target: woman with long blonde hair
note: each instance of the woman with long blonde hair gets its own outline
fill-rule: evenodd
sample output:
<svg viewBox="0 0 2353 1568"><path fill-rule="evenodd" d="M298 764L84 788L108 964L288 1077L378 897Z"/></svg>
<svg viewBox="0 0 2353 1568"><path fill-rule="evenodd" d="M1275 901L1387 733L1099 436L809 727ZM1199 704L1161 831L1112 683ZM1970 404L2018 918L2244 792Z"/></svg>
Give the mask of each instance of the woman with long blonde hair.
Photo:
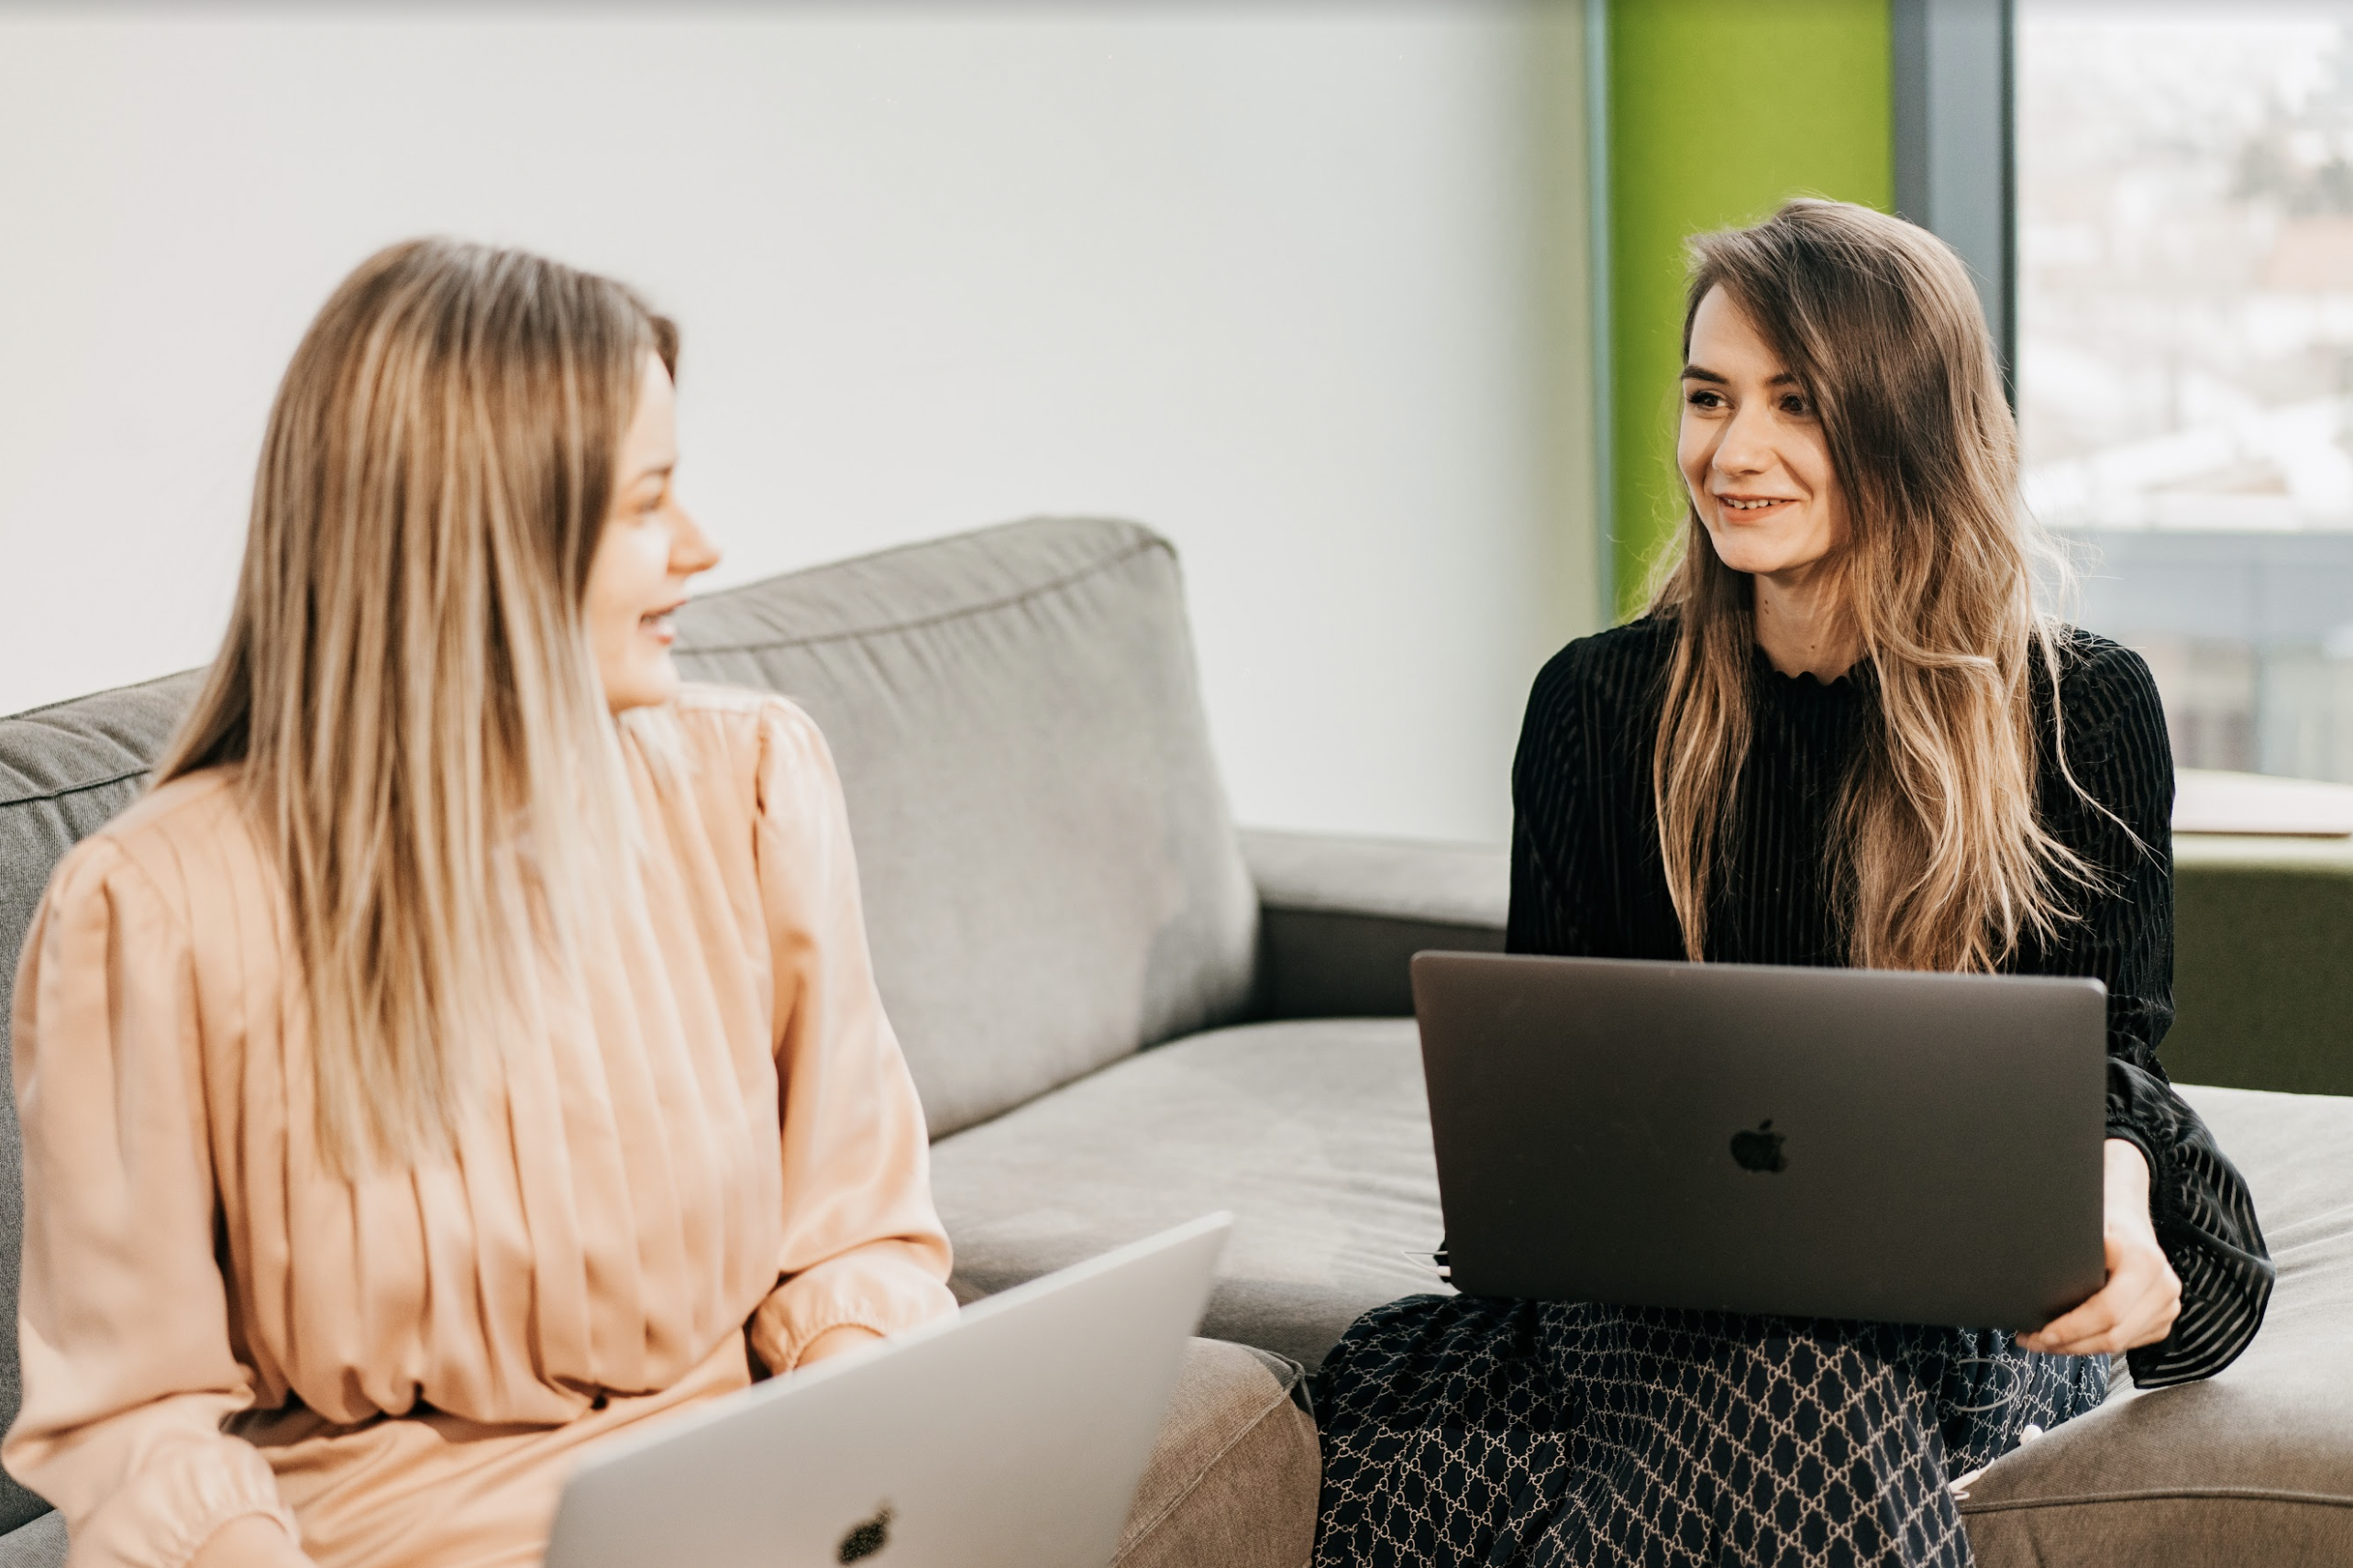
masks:
<svg viewBox="0 0 2353 1568"><path fill-rule="evenodd" d="M75 1564L216 1568L524 1564L538 1561L563 1473L583 1448L664 1413L950 1312L947 1242L931 1202L922 1112L874 986L839 782L817 729L782 699L679 688L668 617L717 554L676 494L675 330L620 284L516 251L421 240L374 256L336 291L297 348L269 419L238 593L223 651L147 796L59 866L23 952L13 1042L25 1163L21 1407L5 1463L63 1513Z"/></svg>
<svg viewBox="0 0 2353 1568"><path fill-rule="evenodd" d="M2124 1352L2142 1388L2209 1376L2233 1360L2259 1327L2273 1275L2243 1182L2159 1066L2155 1049L2171 1019L2170 753L2157 694L2138 657L2037 609L2038 538L2018 503L2015 435L1982 313L1960 259L1924 230L1859 206L1807 199L1760 225L1693 241L1677 460L1688 498L1680 556L1640 619L1564 648L1537 677L1519 744L1508 946L1529 954L2097 976L2109 993L2104 1288L2035 1334L1797 1320L1696 1311L1422 1296L1368 1313L1326 1362L1318 1395L1327 1459L1318 1563L1965 1564L1972 1559L1948 1483L2104 1397L2110 1353Z"/></svg>

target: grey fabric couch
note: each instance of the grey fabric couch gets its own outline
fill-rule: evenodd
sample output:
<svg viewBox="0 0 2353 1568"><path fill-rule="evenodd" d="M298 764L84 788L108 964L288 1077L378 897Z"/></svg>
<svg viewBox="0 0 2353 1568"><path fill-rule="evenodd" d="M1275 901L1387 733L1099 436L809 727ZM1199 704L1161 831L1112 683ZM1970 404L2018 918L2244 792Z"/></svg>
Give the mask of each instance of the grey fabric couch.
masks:
<svg viewBox="0 0 2353 1568"><path fill-rule="evenodd" d="M1160 538L1130 525L1045 520L890 553L710 596L680 614L680 660L690 677L780 690L803 702L826 731L845 779L878 973L946 1166L960 1134L1159 1042L1247 1019L1262 985L1257 899L1209 750L1174 555ZM1295 1363L1230 1341L1197 1340L1120 1549L1122 1568L1297 1568L1308 1555L1319 1469ZM26 926L58 858L133 800L195 684L184 674L0 720L0 1030ZM15 1305L22 1200L13 1098L0 1093L0 1422L18 1402ZM61 1562L67 1546L57 1516L12 1480L0 1480L0 1568ZM943 1208L962 1216L970 1204L944 1176ZM988 1287L969 1268L955 1283L967 1299ZM1041 1271L1014 1265L1000 1245L998 1277ZM1036 1257L1072 1255L1043 1235ZM1384 1293L1368 1280L1354 1288L1368 1304Z"/></svg>
<svg viewBox="0 0 2353 1568"><path fill-rule="evenodd" d="M1508 889L1501 853L1236 831L1207 745L1174 553L1132 524L1044 519L889 552L710 596L680 613L679 659L691 677L782 690L811 710L834 746L846 787L880 981L932 1121L936 1194L957 1249L956 1289L969 1299L1219 1206L1240 1216L1206 1323L1121 1548L1125 1568L1302 1563L1316 1496L1311 1421L1293 1403L1287 1361L1314 1364L1357 1313L1402 1294L1442 1287L1408 1254L1431 1247L1441 1230L1405 963L1418 947L1499 948ZM2353 1099L2195 1090L2249 1176L2283 1265L2274 1320L2246 1360L2211 1386L2131 1396L2005 1458L1971 1488L1970 1525L1987 1564L2353 1562ZM55 858L128 801L190 691L183 676L0 721L0 958L12 955ZM62 1533L35 1497L0 1483L0 1568L60 1560ZM0 1106L0 1333L14 1334L17 1130ZM0 1346L0 1419L17 1403L13 1341Z"/></svg>

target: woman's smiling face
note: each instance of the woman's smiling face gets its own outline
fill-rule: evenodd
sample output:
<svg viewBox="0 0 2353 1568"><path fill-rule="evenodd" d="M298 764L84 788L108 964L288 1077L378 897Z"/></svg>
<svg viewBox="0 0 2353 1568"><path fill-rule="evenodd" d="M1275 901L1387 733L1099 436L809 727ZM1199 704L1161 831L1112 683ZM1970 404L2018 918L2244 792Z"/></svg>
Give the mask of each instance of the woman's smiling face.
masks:
<svg viewBox="0 0 2353 1568"><path fill-rule="evenodd" d="M676 692L679 679L670 661L671 613L686 601L688 581L717 563L720 553L678 501L671 482L677 460L674 391L661 360L648 353L644 361L637 406L622 445L612 508L591 562L583 612L604 695L612 712L663 702Z"/></svg>
<svg viewBox="0 0 2353 1568"><path fill-rule="evenodd" d="M1801 579L1846 541L1848 518L1809 390L1799 384L1748 316L1720 288L1705 295L1693 319L1688 362L1683 371L1678 462L1694 506L1725 566L1759 576Z"/></svg>

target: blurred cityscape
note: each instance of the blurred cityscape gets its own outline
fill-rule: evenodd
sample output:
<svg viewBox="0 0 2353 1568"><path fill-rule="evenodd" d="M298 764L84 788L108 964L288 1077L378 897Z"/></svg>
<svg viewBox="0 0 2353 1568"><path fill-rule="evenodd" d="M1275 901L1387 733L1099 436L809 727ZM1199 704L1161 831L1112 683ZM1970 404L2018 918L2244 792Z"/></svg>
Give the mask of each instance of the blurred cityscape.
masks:
<svg viewBox="0 0 2353 1568"><path fill-rule="evenodd" d="M2179 764L2353 781L2353 6L2211 21L2026 0L2018 31L2019 403L2028 506L2071 541L2082 572L2071 617L2142 650L2159 679Z"/></svg>

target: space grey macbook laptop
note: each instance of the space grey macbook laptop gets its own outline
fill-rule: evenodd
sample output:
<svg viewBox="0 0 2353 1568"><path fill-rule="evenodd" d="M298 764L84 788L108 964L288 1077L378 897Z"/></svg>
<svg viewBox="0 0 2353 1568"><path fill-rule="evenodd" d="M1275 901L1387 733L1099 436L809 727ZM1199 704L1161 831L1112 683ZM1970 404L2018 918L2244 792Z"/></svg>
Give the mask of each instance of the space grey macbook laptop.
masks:
<svg viewBox="0 0 2353 1568"><path fill-rule="evenodd" d="M2104 1280L2102 1227L2105 991L2096 980L1422 952L1411 963L1453 1285L1470 1294L2011 1329L2036 1328L2094 1292Z"/></svg>
<svg viewBox="0 0 2353 1568"><path fill-rule="evenodd" d="M1232 1216L1219 1213L988 1298L937 1325L835 1358L663 1422L641 1438L584 1461L566 1484L546 1560L547 1568L640 1568L672 1562L712 1568L825 1568L859 1562L888 1568L1106 1568L1175 1386L1187 1339L1199 1320Z"/></svg>

